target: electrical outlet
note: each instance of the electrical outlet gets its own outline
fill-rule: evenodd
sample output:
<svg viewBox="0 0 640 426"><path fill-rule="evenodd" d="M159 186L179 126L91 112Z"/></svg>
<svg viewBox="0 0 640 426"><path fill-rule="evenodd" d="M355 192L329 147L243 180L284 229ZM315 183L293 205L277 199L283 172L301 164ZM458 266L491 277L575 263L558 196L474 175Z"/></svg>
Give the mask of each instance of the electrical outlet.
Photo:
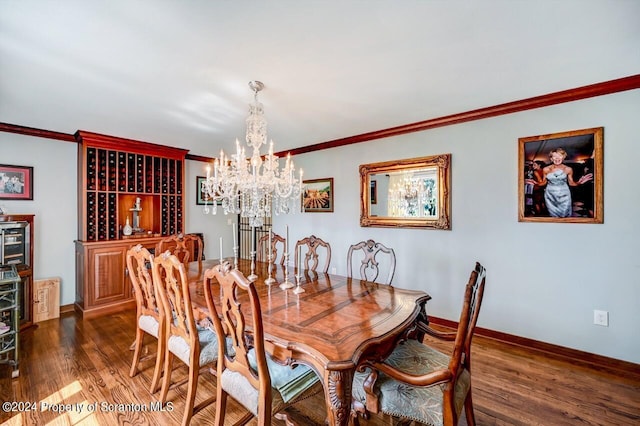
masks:
<svg viewBox="0 0 640 426"><path fill-rule="evenodd" d="M334 276L335 275L337 274L337 270L336 267L332 267L331 272Z"/></svg>
<svg viewBox="0 0 640 426"><path fill-rule="evenodd" d="M232 225L232 218L228 218L228 225Z"/></svg>
<svg viewBox="0 0 640 426"><path fill-rule="evenodd" d="M594 310L594 324L597 325L608 327L609 318L608 311L598 310Z"/></svg>

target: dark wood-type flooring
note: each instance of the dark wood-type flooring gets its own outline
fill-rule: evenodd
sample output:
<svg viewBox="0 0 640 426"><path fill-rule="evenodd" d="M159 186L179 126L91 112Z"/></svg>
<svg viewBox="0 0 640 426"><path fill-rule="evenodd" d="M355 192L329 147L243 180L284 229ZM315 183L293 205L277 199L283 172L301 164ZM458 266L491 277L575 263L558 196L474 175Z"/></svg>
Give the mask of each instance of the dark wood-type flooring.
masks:
<svg viewBox="0 0 640 426"><path fill-rule="evenodd" d="M132 353L128 350L134 336L134 312L128 312L85 321L74 313L63 314L61 318L40 323L38 327L23 332L21 338L20 378L11 380L11 367L0 365L0 394L2 401L19 401L23 409L32 408L22 414L0 412L0 421L10 425L167 425L180 423L186 389L170 391L169 399L175 405L172 412L133 411L126 409L119 411L115 404L141 404L147 406L158 399L147 391L153 366L151 360L143 364L143 372L131 379L128 375ZM550 355L476 336L473 349L473 387L476 417L478 425L640 425L640 374L623 374ZM294 418L303 425L323 424L325 412L323 398L319 396L289 409ZM67 412L41 411L42 403L57 404L78 404L84 408L81 413L75 408ZM215 404L194 417L192 425L213 425ZM215 393L215 386L210 377L202 376L199 382L199 395ZM233 401L229 410L228 424L245 414ZM375 416L363 425L382 425L383 420ZM91 413L87 408L96 402L99 409ZM173 373L177 376L185 375L186 369L182 368ZM447 350L447 342L439 347Z"/></svg>

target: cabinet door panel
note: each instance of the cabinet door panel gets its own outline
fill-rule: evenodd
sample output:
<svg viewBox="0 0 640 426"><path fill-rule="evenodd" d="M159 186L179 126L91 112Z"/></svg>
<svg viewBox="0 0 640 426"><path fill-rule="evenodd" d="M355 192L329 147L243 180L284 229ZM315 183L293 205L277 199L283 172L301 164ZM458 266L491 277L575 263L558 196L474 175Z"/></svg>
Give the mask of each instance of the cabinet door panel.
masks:
<svg viewBox="0 0 640 426"><path fill-rule="evenodd" d="M125 274L125 263L126 249L121 247L116 247L112 248L96 249L93 256L88 257L93 260L91 267L90 274L93 278L93 285L90 289L90 296L91 304L101 304L124 300L131 297L131 292Z"/></svg>

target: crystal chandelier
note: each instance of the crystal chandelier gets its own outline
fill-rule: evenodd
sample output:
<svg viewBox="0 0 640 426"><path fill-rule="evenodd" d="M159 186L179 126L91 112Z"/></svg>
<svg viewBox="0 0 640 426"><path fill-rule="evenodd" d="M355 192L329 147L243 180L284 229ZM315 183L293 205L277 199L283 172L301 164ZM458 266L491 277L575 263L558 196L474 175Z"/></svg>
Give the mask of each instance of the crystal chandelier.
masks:
<svg viewBox="0 0 640 426"><path fill-rule="evenodd" d="M420 217L431 214L425 210L430 205L433 198L433 187L424 180L418 177L414 177L412 173L405 173L390 185L388 196L389 207L389 215L393 217Z"/></svg>
<svg viewBox="0 0 640 426"><path fill-rule="evenodd" d="M254 102L249 105L249 115L246 120L246 142L253 150L250 158L245 157L245 150L236 138L236 153L228 158L221 149L219 158L214 159L214 168L212 176L210 166L207 166L207 177L202 183L202 191L206 199L204 213L216 214L219 202L225 214L232 213L248 218L251 227L263 226L265 217L271 217L272 211L277 215L289 213L292 205L299 203L302 186L302 169L300 169L299 176L295 177L295 165L288 154L284 167L280 168L279 159L273 152L273 141L270 141L269 150L263 159L260 154L260 147L267 142L267 122L265 118L263 105L258 100L258 94L265 86L259 81L252 81L248 84L254 92ZM209 200L212 204L211 209L208 204Z"/></svg>

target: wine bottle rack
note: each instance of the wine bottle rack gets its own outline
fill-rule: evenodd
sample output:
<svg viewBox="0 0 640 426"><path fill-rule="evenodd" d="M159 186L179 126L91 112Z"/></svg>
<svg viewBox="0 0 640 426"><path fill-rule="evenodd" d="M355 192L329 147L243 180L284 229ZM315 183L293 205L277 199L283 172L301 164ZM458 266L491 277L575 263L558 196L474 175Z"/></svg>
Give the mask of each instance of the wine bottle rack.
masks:
<svg viewBox="0 0 640 426"><path fill-rule="evenodd" d="M145 232L163 236L183 232L184 228L183 217L184 159L187 151L180 149L79 131L76 135L79 145L80 176L79 183L79 194L81 219L79 226L79 239L83 241L109 241L123 238L121 229L130 213L133 202L136 198L142 198L144 207L142 214L145 218Z"/></svg>

